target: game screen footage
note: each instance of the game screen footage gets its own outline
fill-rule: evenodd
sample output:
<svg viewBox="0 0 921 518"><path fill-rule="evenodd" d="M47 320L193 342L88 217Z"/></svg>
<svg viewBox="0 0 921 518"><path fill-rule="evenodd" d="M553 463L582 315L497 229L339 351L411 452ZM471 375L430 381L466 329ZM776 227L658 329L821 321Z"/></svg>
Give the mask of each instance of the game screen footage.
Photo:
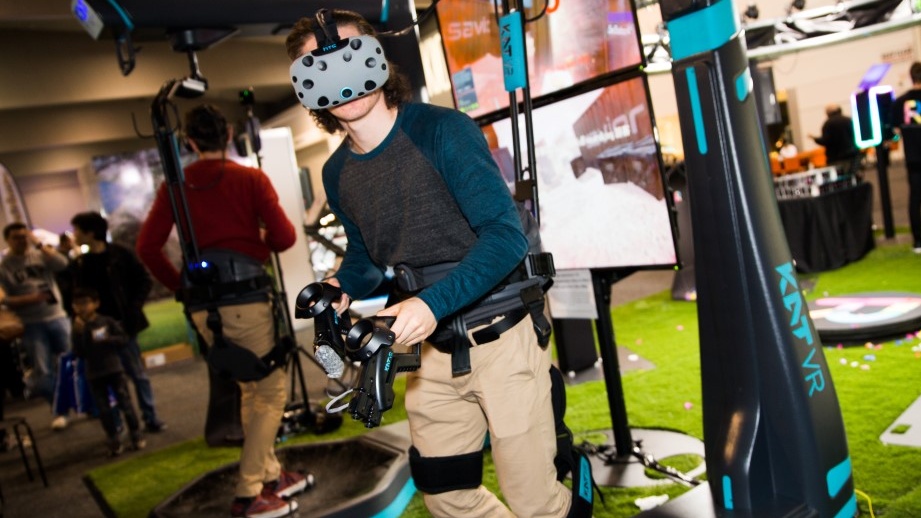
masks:
<svg viewBox="0 0 921 518"><path fill-rule="evenodd" d="M537 98L606 74L638 67L642 62L637 26L631 0L561 0L541 18L526 25L525 35L531 96ZM495 112L508 106L508 94L504 88L503 68L500 51L500 41L493 0L446 0L437 5L438 19L457 108L474 118ZM534 18L543 6L543 1L525 2L525 18Z"/></svg>
<svg viewBox="0 0 921 518"><path fill-rule="evenodd" d="M536 109L532 113L538 187L541 238L545 251L552 252L557 269L640 267L675 265L676 256L670 216L646 89L643 76L586 92ZM481 127L508 186L513 190L515 179L511 121L507 118ZM520 140L525 143L525 129L522 115L519 124Z"/></svg>

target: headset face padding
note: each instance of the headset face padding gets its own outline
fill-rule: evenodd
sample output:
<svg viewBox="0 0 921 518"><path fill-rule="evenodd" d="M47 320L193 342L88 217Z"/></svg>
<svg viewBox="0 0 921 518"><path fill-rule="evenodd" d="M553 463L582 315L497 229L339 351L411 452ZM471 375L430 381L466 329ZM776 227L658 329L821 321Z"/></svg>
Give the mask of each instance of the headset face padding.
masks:
<svg viewBox="0 0 921 518"><path fill-rule="evenodd" d="M345 38L309 52L297 58L289 68L294 89L301 103L306 107L313 110L332 108L364 96L382 87L389 77L389 66L379 41L369 34L355 37Z"/></svg>

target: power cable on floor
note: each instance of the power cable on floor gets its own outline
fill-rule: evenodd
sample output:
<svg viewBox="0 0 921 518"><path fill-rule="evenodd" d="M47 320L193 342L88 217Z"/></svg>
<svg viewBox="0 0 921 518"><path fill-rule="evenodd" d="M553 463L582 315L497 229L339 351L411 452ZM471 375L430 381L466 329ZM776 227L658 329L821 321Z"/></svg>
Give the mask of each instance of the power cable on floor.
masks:
<svg viewBox="0 0 921 518"><path fill-rule="evenodd" d="M855 488L855 492L858 496L859 495L867 500L868 508L869 508L870 518L875 518L875 515L872 506L872 501L868 494L867 494L862 491Z"/></svg>

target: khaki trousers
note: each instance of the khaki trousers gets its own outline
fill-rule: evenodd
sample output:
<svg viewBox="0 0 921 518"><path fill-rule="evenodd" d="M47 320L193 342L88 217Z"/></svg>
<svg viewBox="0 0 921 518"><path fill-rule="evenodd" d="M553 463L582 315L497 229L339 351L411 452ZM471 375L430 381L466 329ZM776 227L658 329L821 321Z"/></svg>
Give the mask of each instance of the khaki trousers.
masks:
<svg viewBox="0 0 921 518"><path fill-rule="evenodd" d="M423 457L445 457L481 451L488 429L499 485L508 507L484 487L423 496L427 508L436 517L494 518L499 517L562 517L568 513L571 499L570 490L557 481L553 461L556 451L555 429L550 394L549 357L537 344L530 316L500 336L499 340L470 348L472 373L452 378L450 354L442 353L427 343L423 348L421 368L407 376L406 405L413 444Z"/></svg>
<svg viewBox="0 0 921 518"><path fill-rule="evenodd" d="M287 400L285 370L278 368L264 379L254 382L240 382L241 394L241 420L245 437L240 459L240 476L234 493L238 497L253 497L261 493L263 483L279 479L281 467L274 450L275 441ZM238 345L247 348L260 357L268 353L274 346L274 327L271 302L257 302L218 308L223 324L222 331L224 336ZM213 345L213 335L206 325L207 311L197 311L191 315L197 329L209 346Z"/></svg>

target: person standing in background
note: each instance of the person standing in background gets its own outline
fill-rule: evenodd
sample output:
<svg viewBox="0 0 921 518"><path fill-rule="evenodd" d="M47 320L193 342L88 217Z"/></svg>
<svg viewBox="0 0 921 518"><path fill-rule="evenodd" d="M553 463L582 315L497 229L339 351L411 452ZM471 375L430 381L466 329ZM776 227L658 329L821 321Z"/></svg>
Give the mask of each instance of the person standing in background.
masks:
<svg viewBox="0 0 921 518"><path fill-rule="evenodd" d="M42 396L52 405L57 378L57 357L70 350L70 321L61 304L61 296L55 281L55 274L67 268L67 258L50 245L38 243L32 233L24 223L16 222L7 225L2 232L10 250L0 263L0 286L8 293L4 303L22 319L25 327L22 343L31 367L29 390ZM55 430L64 429L68 423L66 415L54 415L51 426Z"/></svg>
<svg viewBox="0 0 921 518"><path fill-rule="evenodd" d="M260 287L258 281L267 275L265 265L272 253L284 251L294 245L296 238L295 228L280 206L278 195L264 171L240 165L225 155L233 133L225 117L215 106L203 104L185 113L184 129L189 145L199 158L184 169L183 189L187 197L188 217L201 255L218 273L220 286L237 286L222 296L199 295L185 267L181 273L165 254L163 249L175 224L170 200L172 185L164 182L158 189L155 200L138 236L135 251L154 276L168 288L180 294L186 310L211 353L215 354L217 340L233 343L259 359L274 351L278 343L273 307L274 294ZM241 392L240 409L244 438L239 465L239 476L229 514L235 518L276 518L297 511L297 500L290 498L313 485L313 475L284 470L275 453L275 441L287 401L285 369L276 368L260 379L237 382Z"/></svg>
<svg viewBox="0 0 921 518"><path fill-rule="evenodd" d="M860 153L857 147L852 119L844 114L840 105L832 103L826 106L825 110L827 118L822 127L821 136L810 136L816 143L825 148L826 160L828 164L837 166L843 174L856 174Z"/></svg>
<svg viewBox="0 0 921 518"><path fill-rule="evenodd" d="M912 251L917 254L921 254L921 62L914 62L908 71L912 82L912 88L897 98L894 103L891 114L891 120L894 130L902 139L909 186L909 201L908 206L910 226L913 240Z"/></svg>
<svg viewBox="0 0 921 518"><path fill-rule="evenodd" d="M126 346L118 349L127 377L132 380L147 433L158 433L167 427L157 416L152 386L146 370L137 339L138 334L150 325L142 308L153 285L150 275L132 251L120 245L107 242L108 222L99 212L85 212L75 215L71 220L76 245L88 247L87 252L78 256L72 261L70 269L74 289L81 288L90 288L99 294L99 313L117 320L128 336Z"/></svg>
<svg viewBox="0 0 921 518"><path fill-rule="evenodd" d="M81 359L85 364L87 377L95 404L99 411L100 420L107 437L108 452L110 456L118 456L124 451L118 427L116 415L120 414L127 424L132 448L137 451L147 446L128 390L123 367L119 352L129 341L129 337L115 319L97 313L100 303L99 294L90 288L80 287L73 290L73 310L74 314L72 342L75 356ZM115 397L116 407L112 408L109 403L109 393Z"/></svg>

